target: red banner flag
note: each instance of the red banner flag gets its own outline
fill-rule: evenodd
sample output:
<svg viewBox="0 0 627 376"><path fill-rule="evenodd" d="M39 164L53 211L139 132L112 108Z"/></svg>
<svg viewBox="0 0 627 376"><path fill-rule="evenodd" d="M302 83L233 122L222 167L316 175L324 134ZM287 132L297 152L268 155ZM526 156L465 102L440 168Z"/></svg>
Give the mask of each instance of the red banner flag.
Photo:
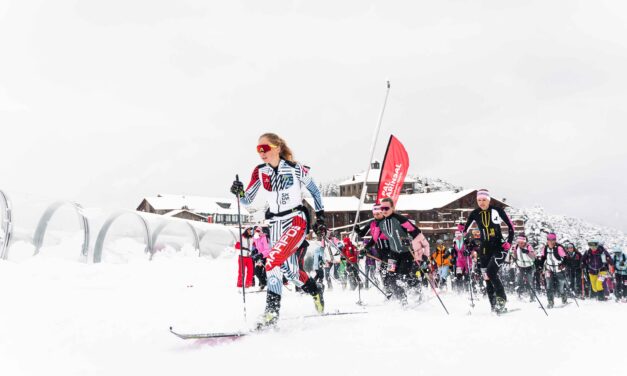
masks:
<svg viewBox="0 0 627 376"><path fill-rule="evenodd" d="M381 199L387 197L392 198L395 206L403 186L404 181L408 171L409 163L408 155L403 145L398 139L391 135L384 159L379 182L378 196L376 202L380 203Z"/></svg>

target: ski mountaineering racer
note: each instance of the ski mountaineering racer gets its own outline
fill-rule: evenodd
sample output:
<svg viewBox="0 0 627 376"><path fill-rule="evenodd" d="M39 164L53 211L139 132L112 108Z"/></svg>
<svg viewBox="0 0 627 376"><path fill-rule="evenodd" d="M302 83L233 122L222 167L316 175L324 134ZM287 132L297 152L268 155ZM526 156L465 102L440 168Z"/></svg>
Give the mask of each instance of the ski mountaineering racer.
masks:
<svg viewBox="0 0 627 376"><path fill-rule="evenodd" d="M481 244L479 248L477 256L482 275L486 285L486 289L492 309L498 313L506 311L505 307L507 299L503 285L498 274L499 268L504 261L506 253L509 251L514 235L514 227L511 221L503 209L490 205L491 198L489 193L485 188L477 191L477 203L479 207L471 212L468 218L464 228L466 232L470 232L470 226L474 221L480 230L481 238ZM501 227L503 223L508 227L508 237L504 243Z"/></svg>
<svg viewBox="0 0 627 376"><path fill-rule="evenodd" d="M282 278L284 276L313 297L316 310L320 313L324 312L323 290L303 270L299 270L296 252L304 241L308 230L308 220L307 209L302 205L303 189L307 189L313 198L317 220L313 230L324 229L324 210L320 191L309 174L309 167L294 161L292 151L281 137L272 133L265 133L258 139L257 151L263 163L257 166L253 171L250 182L244 191L242 182L235 180L231 187L231 192L237 195L244 206L251 206L255 200L262 200L269 206L265 216L269 221L271 249L266 259L267 285L266 307L257 327L276 325L279 315L283 285Z"/></svg>

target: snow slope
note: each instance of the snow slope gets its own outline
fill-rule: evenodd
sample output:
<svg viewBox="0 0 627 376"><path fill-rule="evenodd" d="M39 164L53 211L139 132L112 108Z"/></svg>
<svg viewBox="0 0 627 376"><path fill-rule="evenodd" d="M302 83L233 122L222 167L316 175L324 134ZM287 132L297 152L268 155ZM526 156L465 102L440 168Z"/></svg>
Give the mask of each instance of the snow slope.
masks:
<svg viewBox="0 0 627 376"><path fill-rule="evenodd" d="M486 300L481 300L469 316L468 297L442 294L451 314L447 317L436 298L404 311L394 302L386 302L377 290L364 291L362 298L368 304L365 315L296 319L299 315L314 313L311 297L285 291L280 330L211 344L180 340L167 332L170 325L181 331L219 331L241 329L244 325L241 295L235 287L236 261L234 253L229 252L216 259L200 258L188 252L158 254L151 263L142 257L129 257L127 263L86 264L42 251L41 255L18 262L0 261L0 375L163 375L260 374L294 373L308 375L377 375L393 371L424 375L478 374L485 375L547 375L622 374L620 364L624 350L624 319L627 312L627 304L587 301L550 311L548 317L534 304L511 299L509 307L522 307L521 311L498 317L491 314ZM361 311L356 304L357 292L335 290L326 293L327 310ZM246 294L249 326L263 309L265 295Z"/></svg>

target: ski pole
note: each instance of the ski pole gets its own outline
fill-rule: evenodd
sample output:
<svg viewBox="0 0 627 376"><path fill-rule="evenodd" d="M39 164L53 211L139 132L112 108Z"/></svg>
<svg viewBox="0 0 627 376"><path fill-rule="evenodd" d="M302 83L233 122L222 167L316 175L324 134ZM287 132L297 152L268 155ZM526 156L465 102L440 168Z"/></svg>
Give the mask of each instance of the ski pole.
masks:
<svg viewBox="0 0 627 376"><path fill-rule="evenodd" d="M450 314L440 297L436 290L434 285L429 275L427 274L426 273L426 278L439 301L447 314L447 315L451 315ZM419 266L420 264L416 259L415 255L414 250L410 248L409 250L411 254L414 258L414 260Z"/></svg>
<svg viewBox="0 0 627 376"><path fill-rule="evenodd" d="M433 291L444 309L448 316L450 314L440 297L435 288L434 285L429 276L427 276L427 279Z"/></svg>
<svg viewBox="0 0 627 376"><path fill-rule="evenodd" d="M241 281L242 285L243 307L243 311L245 322L247 322L246 304L245 295L245 290L244 275L245 271L244 267L243 250L243 241L242 230L241 215L240 202L240 198L238 194L236 194L238 217L239 243L240 241L240 259ZM236 173L236 181L239 182L239 178Z"/></svg>
<svg viewBox="0 0 627 376"><path fill-rule="evenodd" d="M369 282L373 284L388 300L392 297L392 293L387 293L382 290L376 282L369 278L369 276L362 271L357 264L353 264L357 269L359 273L360 273L365 276L365 278L369 280ZM335 247L337 251L337 247L331 242L327 239L326 238L327 244L328 244L332 247Z"/></svg>
<svg viewBox="0 0 627 376"><path fill-rule="evenodd" d="M568 289L574 300L578 308L580 307L577 300L576 296L574 292L570 287L569 285Z"/></svg>
<svg viewBox="0 0 627 376"><path fill-rule="evenodd" d="M386 93L384 101L373 137L371 146L369 159L368 166L366 172L364 176L364 180L362 186L360 197L353 226L359 222L359 217L362 203L365 199L367 188L367 178L371 169L371 165L380 131L383 118L390 90L390 83L388 80L386 83Z"/></svg>
<svg viewBox="0 0 627 376"><path fill-rule="evenodd" d="M471 270L470 261L469 263L469 258L467 258L467 262L468 272L469 276L468 281L469 288L471 301L471 306L473 309L475 305L474 303L472 287L472 284L470 276L472 275Z"/></svg>
<svg viewBox="0 0 627 376"><path fill-rule="evenodd" d="M581 272L581 283L582 299L586 298L585 297L585 283L583 269L582 267Z"/></svg>
<svg viewBox="0 0 627 376"><path fill-rule="evenodd" d="M546 315L547 317L548 315L548 314L546 310L541 302L538 297L535 291L536 290L532 288L531 290L534 296L540 305L540 306L543 310Z"/></svg>

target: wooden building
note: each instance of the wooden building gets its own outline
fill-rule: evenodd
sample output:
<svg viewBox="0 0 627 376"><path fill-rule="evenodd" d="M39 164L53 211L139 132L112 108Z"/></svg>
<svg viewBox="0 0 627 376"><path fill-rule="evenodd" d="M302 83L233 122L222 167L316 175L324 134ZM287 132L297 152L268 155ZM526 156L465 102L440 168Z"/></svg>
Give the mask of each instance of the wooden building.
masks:
<svg viewBox="0 0 627 376"><path fill-rule="evenodd" d="M465 223L469 212L476 208L476 189L466 189L468 190L409 194L404 194L400 196L396 206L398 212L415 222L422 231L429 237L441 238L445 240L451 239L458 223ZM360 200L350 195L350 197L322 197L325 208L326 221L329 227L342 229L350 231ZM372 203L365 203L361 204L360 221L371 219ZM512 217L515 227L515 232L524 231L524 221ZM505 203L493 197L491 204L498 207L508 207ZM307 198L305 204L313 214L313 199Z"/></svg>
<svg viewBox="0 0 627 376"><path fill-rule="evenodd" d="M221 198L197 196L163 195L160 194L154 197L145 197L135 210L139 211L180 218L189 220L202 221L231 225L238 223L237 202L234 198ZM240 207L242 223L250 223L252 219L250 214L244 207Z"/></svg>

